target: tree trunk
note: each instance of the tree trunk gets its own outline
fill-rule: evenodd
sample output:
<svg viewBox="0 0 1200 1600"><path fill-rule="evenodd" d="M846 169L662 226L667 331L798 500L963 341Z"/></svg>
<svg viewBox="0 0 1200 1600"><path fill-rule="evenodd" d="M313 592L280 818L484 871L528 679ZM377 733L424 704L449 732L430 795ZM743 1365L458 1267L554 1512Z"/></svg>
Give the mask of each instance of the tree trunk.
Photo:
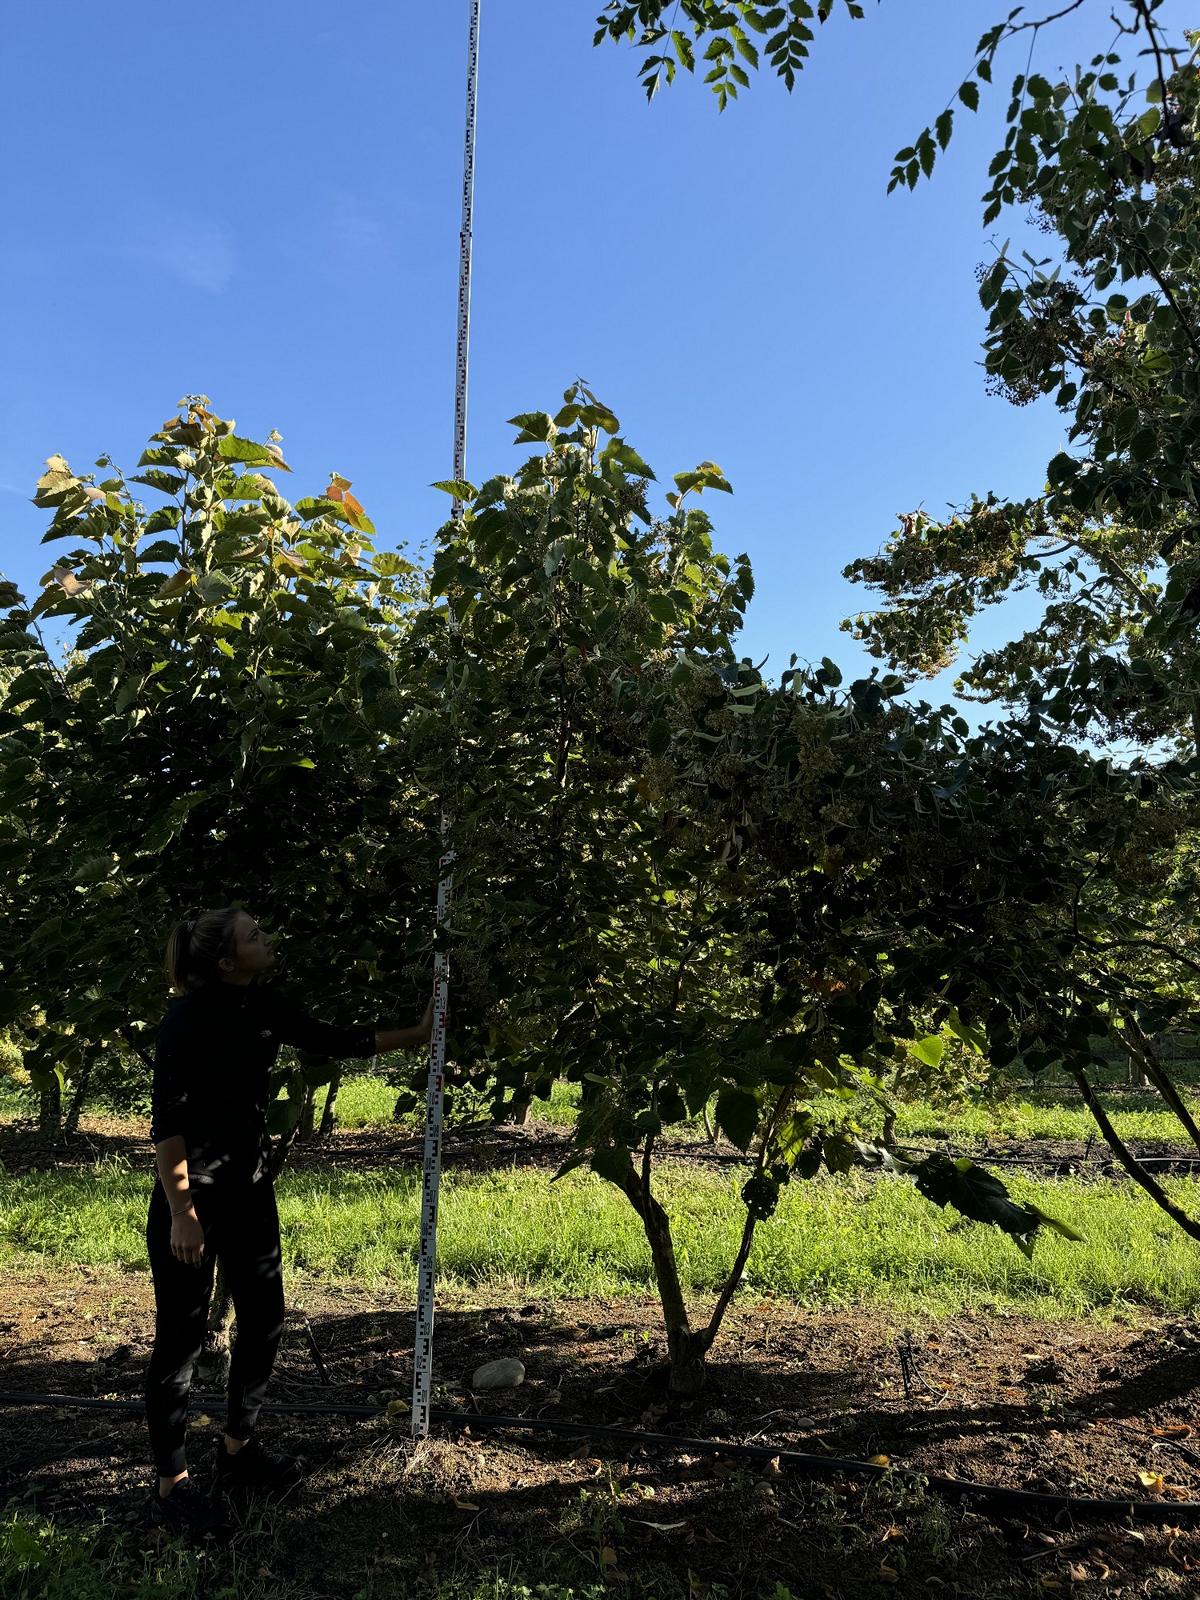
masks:
<svg viewBox="0 0 1200 1600"><path fill-rule="evenodd" d="M55 1077L48 1085L39 1091L39 1138L49 1143L55 1143L60 1135L62 1118L62 1103L61 1088L58 1081Z"/></svg>
<svg viewBox="0 0 1200 1600"><path fill-rule="evenodd" d="M78 1130L79 1119L89 1085L94 1065L99 1053L95 1048L87 1052L80 1078L74 1090L63 1128L63 1137L68 1139L74 1136Z"/></svg>
<svg viewBox="0 0 1200 1600"><path fill-rule="evenodd" d="M195 1378L199 1383L221 1389L227 1385L230 1360L231 1330L234 1320L234 1310L221 1259L217 1256L215 1280L201 1353L196 1363Z"/></svg>
<svg viewBox="0 0 1200 1600"><path fill-rule="evenodd" d="M335 1119L334 1114L334 1107L341 1080L341 1068L335 1068L328 1087L327 1095L317 1133L317 1139L323 1139L332 1131Z"/></svg>
<svg viewBox="0 0 1200 1600"><path fill-rule="evenodd" d="M692 1330L682 1292L667 1213L653 1195L644 1195L642 1182L631 1166L623 1189L642 1221L651 1252L667 1337L670 1369L669 1393L672 1398L689 1398L701 1392L706 1379L705 1356L712 1341L705 1334Z"/></svg>
<svg viewBox="0 0 1200 1600"><path fill-rule="evenodd" d="M1134 1088L1144 1088L1148 1086L1148 1079L1142 1062L1134 1052L1130 1051L1128 1055L1126 1081L1127 1087Z"/></svg>
<svg viewBox="0 0 1200 1600"><path fill-rule="evenodd" d="M529 1124L533 1092L532 1087L525 1087L516 1091L498 1121L499 1124L525 1126Z"/></svg>
<svg viewBox="0 0 1200 1600"><path fill-rule="evenodd" d="M315 1090L310 1086L306 1086L298 1128L297 1136L300 1141L307 1142L311 1140L313 1135L315 1112Z"/></svg>

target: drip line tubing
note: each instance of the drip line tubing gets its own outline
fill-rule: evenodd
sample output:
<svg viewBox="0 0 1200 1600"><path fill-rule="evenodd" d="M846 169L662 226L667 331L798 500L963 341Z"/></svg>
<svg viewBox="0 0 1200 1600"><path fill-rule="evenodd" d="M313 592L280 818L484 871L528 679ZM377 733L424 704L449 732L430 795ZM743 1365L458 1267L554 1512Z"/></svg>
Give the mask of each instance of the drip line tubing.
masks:
<svg viewBox="0 0 1200 1600"><path fill-rule="evenodd" d="M579 1421L483 1414L433 1407L430 1421L478 1432L513 1430L593 1437L643 1448L766 1462L774 1460L804 1476L823 1478L849 1476L917 1481L945 1498L964 1502L974 1511L1044 1520L1047 1513L1067 1513L1076 1520L1129 1521L1157 1526L1200 1522L1200 1501L1118 1499L1006 1488L857 1459L811 1454L773 1445L715 1441ZM42 1405L65 1409L144 1410L144 1401L0 1390L0 1405ZM264 1413L376 1417L385 1415L384 1405L266 1402L261 1408ZM219 1410L226 1404L226 1396L189 1396L189 1411Z"/></svg>

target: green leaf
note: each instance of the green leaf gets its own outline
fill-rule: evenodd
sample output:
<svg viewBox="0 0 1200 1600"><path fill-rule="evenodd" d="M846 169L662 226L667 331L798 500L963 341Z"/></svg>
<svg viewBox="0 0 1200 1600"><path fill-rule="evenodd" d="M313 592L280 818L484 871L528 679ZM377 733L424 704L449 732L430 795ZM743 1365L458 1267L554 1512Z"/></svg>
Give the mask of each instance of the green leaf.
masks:
<svg viewBox="0 0 1200 1600"><path fill-rule="evenodd" d="M743 1151L748 1149L757 1129L760 1115L759 1102L755 1095L746 1089L727 1087L718 1092L715 1116L717 1125L730 1141Z"/></svg>
<svg viewBox="0 0 1200 1600"><path fill-rule="evenodd" d="M940 1036L932 1035L911 1043L907 1047L909 1052L924 1064L932 1068L938 1067L943 1059L945 1048L945 1042Z"/></svg>
<svg viewBox="0 0 1200 1600"><path fill-rule="evenodd" d="M601 454L601 461L614 461L623 468L625 472L633 476L654 480L656 476L635 449L619 438L613 437L609 442Z"/></svg>
<svg viewBox="0 0 1200 1600"><path fill-rule="evenodd" d="M656 718L649 725L646 736L647 749L652 756L661 756L669 749L671 742L671 726L664 718Z"/></svg>
<svg viewBox="0 0 1200 1600"><path fill-rule="evenodd" d="M958 96L963 105L972 111L977 111L979 104L979 90L977 84L971 80L967 80L959 87Z"/></svg>
<svg viewBox="0 0 1200 1600"><path fill-rule="evenodd" d="M509 424L516 427L520 430L514 443L547 443L555 437L557 430L551 416L545 412L532 412L517 415L509 419Z"/></svg>
<svg viewBox="0 0 1200 1600"><path fill-rule="evenodd" d="M592 1152L590 1162L592 1168L598 1175L619 1187L623 1187L631 1169L629 1151L624 1146L610 1145L599 1147Z"/></svg>
<svg viewBox="0 0 1200 1600"><path fill-rule="evenodd" d="M268 466L290 471L280 452L275 448L233 435L226 435L218 440L218 451L222 458L247 464Z"/></svg>
<svg viewBox="0 0 1200 1600"><path fill-rule="evenodd" d="M445 480L433 483L431 487L441 491L460 501L471 502L476 498L478 491L475 487L465 480Z"/></svg>
<svg viewBox="0 0 1200 1600"><path fill-rule="evenodd" d="M982 1029L964 1022L957 1010L952 1007L946 1025L952 1033L978 1054L985 1054L988 1044L987 1037Z"/></svg>

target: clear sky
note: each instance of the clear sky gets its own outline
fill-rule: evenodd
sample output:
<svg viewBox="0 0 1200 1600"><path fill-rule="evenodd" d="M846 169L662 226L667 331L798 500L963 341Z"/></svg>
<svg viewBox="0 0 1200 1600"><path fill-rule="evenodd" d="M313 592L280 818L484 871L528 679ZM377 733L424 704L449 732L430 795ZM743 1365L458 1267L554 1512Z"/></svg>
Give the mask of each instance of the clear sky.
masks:
<svg viewBox="0 0 1200 1600"><path fill-rule="evenodd" d="M708 496L719 549L750 552L758 585L741 645L774 679L793 651L862 671L867 658L837 624L867 598L839 576L846 561L876 550L902 512L922 502L934 513L976 491L1036 493L1063 427L1047 402L1018 410L983 391L975 266L990 254L978 223L988 157L1001 141L1007 86L1028 46L1011 46L977 118L960 111L954 140L930 183L885 196L892 154L938 113L971 64L977 36L1009 8L992 0L888 0L857 24L840 15L824 28L792 96L767 72L723 114L698 80L682 80L647 107L630 51L590 45L597 0L484 0L481 39L468 473L476 482L521 460L504 419L521 410L554 409L574 376L586 377L662 480L708 456L722 465L736 493ZM185 392L201 392L252 437L278 427L295 474L282 485L292 498L321 489L331 468L345 475L377 525L379 549L427 542L449 504L429 483L450 475L467 0L213 1L201 10L136 1L48 0L6 13L0 249L0 569L31 594L61 545L40 546L47 518L27 501L44 457L57 450L82 471L104 450L131 471L144 442ZM1041 34L1035 65L1048 75L1108 43L1107 8L1094 5ZM975 643L1004 636L990 619ZM944 699L947 679L921 692Z"/></svg>

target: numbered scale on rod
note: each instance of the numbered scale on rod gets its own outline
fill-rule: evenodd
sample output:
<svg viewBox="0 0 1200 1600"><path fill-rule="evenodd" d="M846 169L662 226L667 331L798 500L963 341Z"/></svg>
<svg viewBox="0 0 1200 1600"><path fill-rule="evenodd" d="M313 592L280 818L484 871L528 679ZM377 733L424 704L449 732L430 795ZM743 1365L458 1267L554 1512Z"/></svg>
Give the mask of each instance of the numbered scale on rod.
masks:
<svg viewBox="0 0 1200 1600"><path fill-rule="evenodd" d="M434 957L434 1011L429 1056L417 1295L417 1312L411 1435L417 1439L429 1435L431 1409L437 1220L441 1167L447 1005L450 974L445 929L453 894L453 850L451 846L451 815L443 806ZM466 119L460 246L455 400L454 479L464 481L466 469L466 431L475 132L480 0L472 0L469 32ZM462 503L454 499L453 518L462 516ZM448 618L452 634L458 631L453 609Z"/></svg>

